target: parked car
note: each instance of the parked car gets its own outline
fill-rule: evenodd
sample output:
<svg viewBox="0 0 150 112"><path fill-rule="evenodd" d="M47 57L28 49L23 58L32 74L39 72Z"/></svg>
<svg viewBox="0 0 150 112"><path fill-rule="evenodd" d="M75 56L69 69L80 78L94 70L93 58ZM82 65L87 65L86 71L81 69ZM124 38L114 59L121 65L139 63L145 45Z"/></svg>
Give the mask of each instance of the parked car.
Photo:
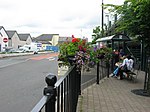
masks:
<svg viewBox="0 0 150 112"><path fill-rule="evenodd" d="M24 49L20 48L17 50L16 51L17 53L21 53L28 52Z"/></svg>
<svg viewBox="0 0 150 112"><path fill-rule="evenodd" d="M16 53L17 50L15 49L11 49L7 52L12 53Z"/></svg>
<svg viewBox="0 0 150 112"><path fill-rule="evenodd" d="M5 50L7 53L16 53L17 50L13 48L10 48Z"/></svg>

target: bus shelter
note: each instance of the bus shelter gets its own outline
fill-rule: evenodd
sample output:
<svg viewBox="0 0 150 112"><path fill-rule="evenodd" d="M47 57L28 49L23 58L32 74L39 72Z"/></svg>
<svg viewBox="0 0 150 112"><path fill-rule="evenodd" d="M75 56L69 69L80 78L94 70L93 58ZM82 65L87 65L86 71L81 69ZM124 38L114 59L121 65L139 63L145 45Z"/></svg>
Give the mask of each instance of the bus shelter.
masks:
<svg viewBox="0 0 150 112"><path fill-rule="evenodd" d="M126 53L125 49L126 47L126 43L127 41L131 41L131 39L127 36L123 34L118 34L109 36L106 37L100 38L96 40L96 44L97 42L99 46L101 45L105 45L112 48L114 50L115 49L119 50L120 49L124 49L122 50ZM112 66L111 64L112 68L111 68L113 71L113 64L114 66L113 62L114 63L112 59Z"/></svg>
<svg viewBox="0 0 150 112"><path fill-rule="evenodd" d="M119 49L120 45L124 51L125 46L125 42L127 41L131 41L131 39L127 36L123 34L117 34L115 35L114 35L106 37L100 38L95 41L99 44L101 44L99 43L105 44L113 49L116 49L117 46Z"/></svg>

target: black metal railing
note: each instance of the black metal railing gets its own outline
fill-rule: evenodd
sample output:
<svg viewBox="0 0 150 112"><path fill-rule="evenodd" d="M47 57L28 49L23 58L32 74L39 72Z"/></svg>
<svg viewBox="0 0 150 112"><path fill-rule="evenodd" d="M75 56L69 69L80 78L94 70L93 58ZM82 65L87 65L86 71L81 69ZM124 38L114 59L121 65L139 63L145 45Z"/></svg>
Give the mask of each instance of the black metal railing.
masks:
<svg viewBox="0 0 150 112"><path fill-rule="evenodd" d="M97 77L96 81L98 85L99 83L99 81L104 78L106 77L109 78L109 74L111 73L111 68L110 70L111 66L110 62L105 62L104 60L100 60L99 64L98 62L97 65Z"/></svg>
<svg viewBox="0 0 150 112"><path fill-rule="evenodd" d="M78 101L78 97L81 93L81 71L77 71L76 65L69 68L69 69L63 77L61 77L57 82L57 79L55 75L50 73L45 79L46 83L47 83L47 87L45 87L43 92L44 96L41 99L32 110L31 112L76 112L77 103ZM102 60L97 64L96 69L97 67L97 74L96 81L98 85L99 83L99 81L104 78L107 77L109 77L110 71L110 63L107 63L103 60Z"/></svg>
<svg viewBox="0 0 150 112"><path fill-rule="evenodd" d="M76 112L77 103L78 101L78 97L81 93L81 71L77 71L76 67L74 66L72 66L63 77L61 77L57 82L57 79L55 75L51 74L49 74L46 78L47 87L44 88L44 93L43 91L44 96L42 98L32 110L31 112L65 112Z"/></svg>

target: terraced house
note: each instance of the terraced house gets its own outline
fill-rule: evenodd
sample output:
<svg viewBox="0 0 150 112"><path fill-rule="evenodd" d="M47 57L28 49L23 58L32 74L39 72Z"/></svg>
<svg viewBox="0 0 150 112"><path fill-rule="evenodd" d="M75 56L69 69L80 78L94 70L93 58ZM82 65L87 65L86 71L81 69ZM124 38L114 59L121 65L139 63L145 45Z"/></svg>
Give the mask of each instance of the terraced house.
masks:
<svg viewBox="0 0 150 112"><path fill-rule="evenodd" d="M18 35L17 31L13 30L10 30L8 31L7 32L9 38L8 45L11 49L12 48L17 49L21 46L20 41L19 35Z"/></svg>

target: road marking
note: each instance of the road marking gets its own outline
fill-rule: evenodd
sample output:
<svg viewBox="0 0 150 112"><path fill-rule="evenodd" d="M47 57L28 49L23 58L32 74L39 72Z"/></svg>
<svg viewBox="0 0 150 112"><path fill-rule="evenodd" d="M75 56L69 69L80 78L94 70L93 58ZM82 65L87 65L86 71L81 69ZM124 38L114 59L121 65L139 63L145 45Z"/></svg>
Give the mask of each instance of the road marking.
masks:
<svg viewBox="0 0 150 112"><path fill-rule="evenodd" d="M49 54L38 56L30 58L30 59L35 60L36 60L49 59L51 57L58 56L58 53L51 53L53 54Z"/></svg>
<svg viewBox="0 0 150 112"><path fill-rule="evenodd" d="M28 61L28 59L21 61L8 64L0 66L0 68L2 68L14 65L22 63Z"/></svg>
<svg viewBox="0 0 150 112"><path fill-rule="evenodd" d="M47 58L49 61L51 61L55 60L55 57L51 57Z"/></svg>

